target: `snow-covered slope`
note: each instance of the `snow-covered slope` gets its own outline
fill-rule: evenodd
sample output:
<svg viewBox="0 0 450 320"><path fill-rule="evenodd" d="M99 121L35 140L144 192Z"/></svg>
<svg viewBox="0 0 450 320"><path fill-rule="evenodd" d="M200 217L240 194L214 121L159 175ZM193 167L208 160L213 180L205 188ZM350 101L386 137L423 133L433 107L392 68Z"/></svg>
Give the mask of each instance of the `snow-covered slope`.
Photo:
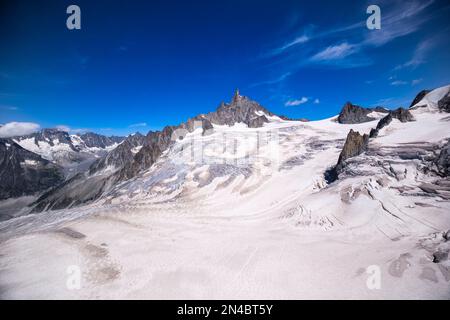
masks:
<svg viewBox="0 0 450 320"><path fill-rule="evenodd" d="M333 118L305 123L274 118L257 129L240 123L231 126L214 124L212 134L204 135L201 128L189 133L165 151L150 168L131 179L119 183L92 204L77 208L45 212L0 223L2 255L0 259L1 285L4 298L226 298L230 299L299 298L391 298L448 299L450 295L449 229L450 225L450 182L436 162L450 137L448 113L440 112L438 102L450 91L449 86L429 92L411 111L416 121L402 122L394 119L370 140L364 153L347 160L338 180L327 185L323 174L336 163L349 130L367 134L377 125L378 120L355 124L340 124ZM67 268L74 265L82 272L81 289L67 290Z"/></svg>

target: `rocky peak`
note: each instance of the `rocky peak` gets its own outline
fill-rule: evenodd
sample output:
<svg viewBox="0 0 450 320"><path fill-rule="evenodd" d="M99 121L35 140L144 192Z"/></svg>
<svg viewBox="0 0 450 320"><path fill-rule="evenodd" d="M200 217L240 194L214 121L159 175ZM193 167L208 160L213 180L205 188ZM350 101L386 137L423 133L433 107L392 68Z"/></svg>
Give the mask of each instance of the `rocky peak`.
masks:
<svg viewBox="0 0 450 320"><path fill-rule="evenodd" d="M126 138L122 137L118 137L114 136L109 137L92 132L89 132L79 135L86 147L92 148L95 147L105 149L105 148L121 142Z"/></svg>
<svg viewBox="0 0 450 320"><path fill-rule="evenodd" d="M358 132L354 131L351 129L348 134L342 150L340 154L336 165L325 172L325 180L329 183L337 180L339 175L345 167L345 163L348 159L356 156L366 151L368 147L369 137L366 133L362 135Z"/></svg>
<svg viewBox="0 0 450 320"><path fill-rule="evenodd" d="M244 123L253 128L260 127L265 123L269 122L266 116L273 116L273 114L256 102L244 96L240 95L239 91L237 90L229 104L222 102L215 112L211 112L203 116L213 124L223 125L227 125L231 126L237 123Z"/></svg>
<svg viewBox="0 0 450 320"><path fill-rule="evenodd" d="M342 124L353 124L367 122L371 121L376 120L375 118L368 116L371 112L387 113L389 111L383 107L369 108L364 108L360 106L352 104L351 102L344 103L344 105L339 115L338 116L337 121Z"/></svg>
<svg viewBox="0 0 450 320"><path fill-rule="evenodd" d="M338 165L344 161L352 157L359 155L367 149L369 138L370 137L366 134L361 135L360 133L351 129L348 134L344 145L339 157L338 161Z"/></svg>
<svg viewBox="0 0 450 320"><path fill-rule="evenodd" d="M38 155L23 148L11 139L6 139L0 138L0 199L4 199L12 197L16 197L33 194L37 192L45 190L63 181L64 177L60 167L54 164Z"/></svg>

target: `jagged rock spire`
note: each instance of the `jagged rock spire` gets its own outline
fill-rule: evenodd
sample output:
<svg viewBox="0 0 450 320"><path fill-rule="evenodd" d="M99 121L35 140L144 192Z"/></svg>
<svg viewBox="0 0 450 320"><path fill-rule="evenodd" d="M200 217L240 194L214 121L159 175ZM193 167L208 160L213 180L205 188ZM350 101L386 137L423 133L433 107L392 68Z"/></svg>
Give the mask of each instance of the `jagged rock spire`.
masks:
<svg viewBox="0 0 450 320"><path fill-rule="evenodd" d="M232 100L232 103L234 103L240 100L241 96L239 92L239 89L236 89L235 93Z"/></svg>

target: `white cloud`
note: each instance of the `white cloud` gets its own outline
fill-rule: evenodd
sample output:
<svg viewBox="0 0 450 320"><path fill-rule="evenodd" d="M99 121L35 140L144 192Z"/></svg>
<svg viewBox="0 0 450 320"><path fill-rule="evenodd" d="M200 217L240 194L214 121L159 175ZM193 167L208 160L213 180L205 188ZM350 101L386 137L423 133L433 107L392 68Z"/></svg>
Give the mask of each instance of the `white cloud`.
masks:
<svg viewBox="0 0 450 320"><path fill-rule="evenodd" d="M3 138L11 137L15 136L26 135L32 133L36 131L40 128L39 124L27 122L10 122L0 127L0 137Z"/></svg>
<svg viewBox="0 0 450 320"><path fill-rule="evenodd" d="M316 98L313 103L315 104L319 104L320 102L321 101L317 98Z"/></svg>
<svg viewBox="0 0 450 320"><path fill-rule="evenodd" d="M409 68L413 69L417 67L422 64L426 63L426 57L430 50L434 48L438 43L438 39L436 38L430 38L432 39L427 39L423 41L417 46L411 59L403 64L396 66L394 70L397 70L405 68Z"/></svg>
<svg viewBox="0 0 450 320"><path fill-rule="evenodd" d="M143 122L139 123L137 123L129 125L129 128L140 127L146 127L147 125L147 123Z"/></svg>
<svg viewBox="0 0 450 320"><path fill-rule="evenodd" d="M278 83L283 81L292 74L290 73L292 72L288 72L283 74L282 75L275 79L263 81L251 84L249 87L250 88L259 86L264 85L269 85Z"/></svg>
<svg viewBox="0 0 450 320"><path fill-rule="evenodd" d="M301 99L291 100L287 101L285 104L285 106L297 106L305 103L308 102L308 98L306 97L302 97Z"/></svg>
<svg viewBox="0 0 450 320"><path fill-rule="evenodd" d="M408 82L401 80L395 80L397 81L393 81L392 80L391 85L395 86L406 85Z"/></svg>
<svg viewBox="0 0 450 320"><path fill-rule="evenodd" d="M350 44L346 42L345 42L338 45L330 46L320 52L319 52L312 57L311 58L312 61L319 61L338 60L342 59L358 51L358 47L352 44Z"/></svg>
<svg viewBox="0 0 450 320"><path fill-rule="evenodd" d="M414 86L422 82L423 80L421 77L420 79L416 79L412 80L411 85Z"/></svg>
<svg viewBox="0 0 450 320"><path fill-rule="evenodd" d="M306 35L302 35L302 36L295 38L295 39L279 48L274 49L271 53L273 55L281 53L290 48L298 44L306 43L306 42L310 40L310 38Z"/></svg>
<svg viewBox="0 0 450 320"><path fill-rule="evenodd" d="M18 110L19 108L15 106L7 105L0 105L0 109L14 111Z"/></svg>

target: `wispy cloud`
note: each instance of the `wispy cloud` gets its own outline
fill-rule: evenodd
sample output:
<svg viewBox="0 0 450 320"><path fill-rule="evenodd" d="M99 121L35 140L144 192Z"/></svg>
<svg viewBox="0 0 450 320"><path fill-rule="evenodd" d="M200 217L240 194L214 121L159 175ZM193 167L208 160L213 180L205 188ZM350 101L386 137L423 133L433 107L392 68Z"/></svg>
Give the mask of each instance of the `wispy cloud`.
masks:
<svg viewBox="0 0 450 320"><path fill-rule="evenodd" d="M430 38L432 39L427 39L423 41L419 44L415 50L411 59L404 63L395 67L394 70L399 70L405 68L409 68L413 69L426 62L426 57L429 52L438 44L438 42L437 38Z"/></svg>
<svg viewBox="0 0 450 320"><path fill-rule="evenodd" d="M316 104L320 104L320 100L317 98L316 98L313 103Z"/></svg>
<svg viewBox="0 0 450 320"><path fill-rule="evenodd" d="M394 80L396 81L392 81L390 84L393 86L399 86L408 84L408 82L401 80Z"/></svg>
<svg viewBox="0 0 450 320"><path fill-rule="evenodd" d="M396 39L413 33L419 30L422 25L434 17L434 13L430 13L429 9L435 0L414 0L406 2L400 0L380 1L379 2L382 9L382 17L381 30L371 31L367 29L365 19L341 26L335 26L326 30L317 31L318 27L304 27L302 32L298 32L287 41L271 50L262 57L271 58L269 65L279 67L283 65L286 72L293 74L299 69L311 65L321 65L329 67L348 68L355 68L370 65L376 62L366 53L372 48L380 47ZM421 61L420 49L413 63ZM267 81L263 84L272 84L279 81ZM333 39L342 39L337 41Z"/></svg>
<svg viewBox="0 0 450 320"><path fill-rule="evenodd" d="M139 123L137 123L129 125L129 128L144 127L148 126L147 125L147 123L143 122Z"/></svg>
<svg viewBox="0 0 450 320"><path fill-rule="evenodd" d="M270 80L263 81L254 83L249 86L249 88L255 87L263 85L270 85L282 82L283 81L291 75L291 72L287 72L274 79Z"/></svg>
<svg viewBox="0 0 450 320"><path fill-rule="evenodd" d="M40 126L40 125L36 123L26 122L9 122L0 127L0 137L4 138L23 135L29 134L39 130Z"/></svg>
<svg viewBox="0 0 450 320"><path fill-rule="evenodd" d="M19 109L18 107L10 105L0 105L0 109L4 110L15 111Z"/></svg>
<svg viewBox="0 0 450 320"><path fill-rule="evenodd" d="M344 42L338 45L330 46L312 56L311 59L313 61L320 61L339 60L344 58L358 51L358 47L354 45L350 44L346 42Z"/></svg>
<svg viewBox="0 0 450 320"><path fill-rule="evenodd" d="M297 106L305 103L308 102L308 98L307 97L303 97L300 99L290 100L285 103L285 106Z"/></svg>
<svg viewBox="0 0 450 320"><path fill-rule="evenodd" d="M422 82L423 80L421 77L420 79L416 79L412 80L411 85L414 86Z"/></svg>
<svg viewBox="0 0 450 320"><path fill-rule="evenodd" d="M285 44L280 47L274 49L269 52L269 55L275 55L280 54L293 47L299 44L302 44L307 42L311 39L306 35L305 34L301 36L300 36Z"/></svg>
<svg viewBox="0 0 450 320"><path fill-rule="evenodd" d="M368 32L366 38L363 43L367 45L377 46L381 46L399 37L405 36L418 30L422 24L431 18L431 15L418 14L424 12L424 10L430 6L435 0L430 0L428 1L410 1L406 2L402 1L393 1L386 14L383 11L382 16L381 29L374 32Z"/></svg>

